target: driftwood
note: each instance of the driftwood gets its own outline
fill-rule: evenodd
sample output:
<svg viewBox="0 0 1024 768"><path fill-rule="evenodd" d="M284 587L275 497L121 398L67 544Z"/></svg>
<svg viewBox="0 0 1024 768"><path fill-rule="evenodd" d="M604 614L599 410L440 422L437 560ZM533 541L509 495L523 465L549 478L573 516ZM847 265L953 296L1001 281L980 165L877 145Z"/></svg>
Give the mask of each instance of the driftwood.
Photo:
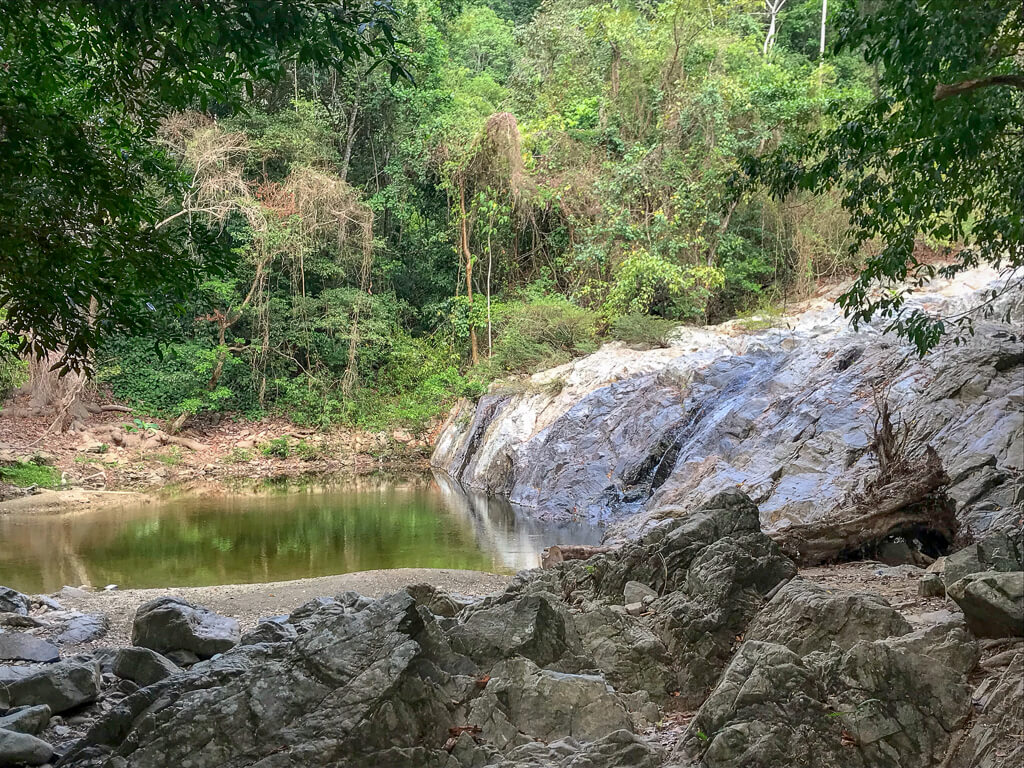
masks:
<svg viewBox="0 0 1024 768"><path fill-rule="evenodd" d="M928 445L924 456L917 462L908 462L905 470L885 483L871 486L849 506L826 519L812 523L793 526L771 535L786 553L801 565L806 566L841 560L892 536L912 536L926 531L951 543L957 531L955 511L941 490L949 481L936 452Z"/></svg>
<svg viewBox="0 0 1024 768"><path fill-rule="evenodd" d="M541 568L550 568L559 563L569 560L584 560L596 555L612 551L615 547L603 546L579 545L554 545L543 550L541 557Z"/></svg>

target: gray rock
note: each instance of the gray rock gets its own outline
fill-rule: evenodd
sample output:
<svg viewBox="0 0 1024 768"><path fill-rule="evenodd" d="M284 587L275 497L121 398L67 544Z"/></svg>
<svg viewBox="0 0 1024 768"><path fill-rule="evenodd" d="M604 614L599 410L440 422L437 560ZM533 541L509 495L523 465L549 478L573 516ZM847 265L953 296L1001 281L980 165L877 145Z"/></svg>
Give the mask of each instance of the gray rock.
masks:
<svg viewBox="0 0 1024 768"><path fill-rule="evenodd" d="M240 637L239 625L235 619L219 615L203 607L194 605L174 597L161 597L143 604L137 610L132 632L132 644L161 652L183 650L191 651L201 658L208 658L228 650L238 644Z"/></svg>
<svg viewBox="0 0 1024 768"><path fill-rule="evenodd" d="M201 661L200 657L191 651L182 649L177 649L161 654L180 667L189 667Z"/></svg>
<svg viewBox="0 0 1024 768"><path fill-rule="evenodd" d="M31 606L30 598L23 594L5 586L0 586L0 612L8 612L23 615L27 615Z"/></svg>
<svg viewBox="0 0 1024 768"><path fill-rule="evenodd" d="M791 581L780 590L751 624L746 634L746 639L781 644L802 656L815 651L826 651L834 645L845 651L862 640L872 640L907 634L912 630L910 624L882 598L872 594L835 593L799 578Z"/></svg>
<svg viewBox="0 0 1024 768"><path fill-rule="evenodd" d="M454 650L471 658L479 664L490 664L517 654L525 657L540 665L548 665L558 660L568 648L564 610L555 596L547 593L519 596L506 603L482 608L474 611L464 623L457 626L447 634Z"/></svg>
<svg viewBox="0 0 1024 768"><path fill-rule="evenodd" d="M999 670L980 684L974 694L976 710L969 729L959 741L948 765L952 768L1018 768L1024 764L1024 741L1020 737L1019 724L1024 721L1024 652L1016 654L1004 670Z"/></svg>
<svg viewBox="0 0 1024 768"><path fill-rule="evenodd" d="M100 692L101 675L98 661L73 657L54 664L0 667L0 709L28 705L46 704L56 714L96 700Z"/></svg>
<svg viewBox="0 0 1024 768"><path fill-rule="evenodd" d="M292 624L270 620L261 620L255 628L242 635L239 645L250 645L260 643L270 643L283 642L297 637L297 630Z"/></svg>
<svg viewBox="0 0 1024 768"><path fill-rule="evenodd" d="M45 622L33 616L20 614L11 612L2 612L0 615L0 626L16 627L21 628L36 628L48 626Z"/></svg>
<svg viewBox="0 0 1024 768"><path fill-rule="evenodd" d="M947 591L953 583L971 574L990 570L1001 571L1020 571L1024 566L1019 535L1014 537L1002 532L995 532L968 546L946 557L942 572Z"/></svg>
<svg viewBox="0 0 1024 768"><path fill-rule="evenodd" d="M53 755L53 749L48 743L28 734L0 729L0 766L12 766L25 765L34 766L46 764Z"/></svg>
<svg viewBox="0 0 1024 768"><path fill-rule="evenodd" d="M465 596L452 594L433 585L425 584L417 584L406 587L406 591L419 603L436 615L444 617L453 617L466 607L473 604L474 600Z"/></svg>
<svg viewBox="0 0 1024 768"><path fill-rule="evenodd" d="M131 647L118 650L112 665L113 674L120 678L132 681L142 688L151 685L181 671L179 667L167 658L149 649L141 647Z"/></svg>
<svg viewBox="0 0 1024 768"><path fill-rule="evenodd" d="M45 729L51 718L51 709L45 705L36 706L24 706L15 708L0 718L0 729L37 735Z"/></svg>
<svg viewBox="0 0 1024 768"><path fill-rule="evenodd" d="M59 650L52 644L29 634L18 632L0 633L0 660L15 661L23 661L47 663L59 660L60 656Z"/></svg>
<svg viewBox="0 0 1024 768"><path fill-rule="evenodd" d="M624 604L643 603L655 599L659 596L657 592L645 584L637 581L629 581L624 585L623 592Z"/></svg>
<svg viewBox="0 0 1024 768"><path fill-rule="evenodd" d="M945 584L941 574L939 573L926 573L919 582L918 587L918 592L921 597L944 597L946 593Z"/></svg>
<svg viewBox="0 0 1024 768"><path fill-rule="evenodd" d="M61 599L71 599L86 598L90 596L91 592L80 587L65 585L61 589L57 594Z"/></svg>
<svg viewBox="0 0 1024 768"><path fill-rule="evenodd" d="M93 641L103 637L109 629L109 621L106 615L101 613L95 613L83 614L75 612L69 617L65 629L57 636L56 641L63 645L75 645Z"/></svg>
<svg viewBox="0 0 1024 768"><path fill-rule="evenodd" d="M979 637L995 637L1024 636L1024 571L1009 572L985 572L971 574L949 585L946 592L960 607L972 632Z"/></svg>

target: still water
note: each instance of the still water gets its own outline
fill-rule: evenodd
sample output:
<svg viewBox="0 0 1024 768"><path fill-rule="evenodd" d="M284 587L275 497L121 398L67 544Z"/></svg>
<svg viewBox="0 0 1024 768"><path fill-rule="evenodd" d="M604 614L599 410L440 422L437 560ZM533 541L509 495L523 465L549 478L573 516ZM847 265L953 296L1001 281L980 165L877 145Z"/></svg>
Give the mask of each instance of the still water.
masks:
<svg viewBox="0 0 1024 768"><path fill-rule="evenodd" d="M58 515L0 515L0 584L25 592L52 592L67 584L135 588L191 586L288 580L374 569L409 567L472 569L504 573L538 565L541 549L554 543L598 544L603 530L588 523L538 521L506 501L467 492L442 475L401 480L365 478L340 484L284 485L242 495L184 495L159 502Z"/></svg>

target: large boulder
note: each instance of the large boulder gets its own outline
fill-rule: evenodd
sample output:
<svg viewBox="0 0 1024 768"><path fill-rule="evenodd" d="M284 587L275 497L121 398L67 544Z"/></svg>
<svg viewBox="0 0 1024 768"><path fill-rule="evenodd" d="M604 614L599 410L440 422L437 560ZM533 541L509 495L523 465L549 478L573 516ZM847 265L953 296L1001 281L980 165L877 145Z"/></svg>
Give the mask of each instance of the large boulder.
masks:
<svg viewBox="0 0 1024 768"><path fill-rule="evenodd" d="M39 734L47 725L51 718L51 711L49 707L44 705L18 707L0 717L0 729L35 735Z"/></svg>
<svg viewBox="0 0 1024 768"><path fill-rule="evenodd" d="M569 737L584 741L593 741L610 732L630 728L629 716L622 702L602 677L593 675L567 674L541 669L526 658L505 660L493 668L484 693L471 702L468 720L483 727L482 738L500 748L537 739L544 742Z"/></svg>
<svg viewBox="0 0 1024 768"><path fill-rule="evenodd" d="M0 667L0 709L8 709L19 706L45 704L56 714L96 700L100 692L101 675L99 663L94 659L78 657L47 665L12 666Z"/></svg>
<svg viewBox="0 0 1024 768"><path fill-rule="evenodd" d="M970 574L992 570L999 571L1019 571L1023 568L1020 534L1012 536L1005 532L993 532L977 542L963 548L945 558L941 573L947 590L952 584Z"/></svg>
<svg viewBox="0 0 1024 768"><path fill-rule="evenodd" d="M548 665L559 659L567 649L566 627L564 609L554 595L542 593L514 597L507 602L497 605L485 603L471 614L465 623L458 625L447 634L453 649L481 664L489 664L514 655L521 655L540 665Z"/></svg>
<svg viewBox="0 0 1024 768"><path fill-rule="evenodd" d="M946 592L959 606L964 613L969 628L979 637L993 637L1024 636L1024 571L1004 572L991 571L971 574L951 584Z"/></svg>
<svg viewBox="0 0 1024 768"><path fill-rule="evenodd" d="M57 661L61 656L56 646L32 635L20 632L0 633L0 661L22 661L46 663Z"/></svg>
<svg viewBox="0 0 1024 768"><path fill-rule="evenodd" d="M0 729L0 766L34 766L46 764L53 755L53 749L48 743L28 734Z"/></svg>
<svg viewBox="0 0 1024 768"><path fill-rule="evenodd" d="M77 645L96 640L104 636L109 628L109 621L106 615L101 613L92 613L84 614L71 611L67 617L64 629L55 639L60 645Z"/></svg>
<svg viewBox="0 0 1024 768"><path fill-rule="evenodd" d="M8 587L0 586L0 613L8 612L18 614L23 616L28 614L31 606L31 602L29 597Z"/></svg>
<svg viewBox="0 0 1024 768"><path fill-rule="evenodd" d="M118 650L113 660L112 667L112 672L118 677L132 681L141 687L146 687L181 671L179 667L167 658L147 648L139 647L129 647Z"/></svg>
<svg viewBox="0 0 1024 768"><path fill-rule="evenodd" d="M877 594L839 593L827 590L811 582L799 578L791 581L780 590L751 623L745 637L750 640L781 644L802 656L815 651L825 651L834 645L844 651L861 641L903 635L911 631L910 623Z"/></svg>
<svg viewBox="0 0 1024 768"><path fill-rule="evenodd" d="M237 645L240 639L240 627L235 619L219 615L205 608L174 597L161 597L141 605L137 610L132 632L132 643L161 653L183 650L194 653L201 658L208 658L228 650Z"/></svg>

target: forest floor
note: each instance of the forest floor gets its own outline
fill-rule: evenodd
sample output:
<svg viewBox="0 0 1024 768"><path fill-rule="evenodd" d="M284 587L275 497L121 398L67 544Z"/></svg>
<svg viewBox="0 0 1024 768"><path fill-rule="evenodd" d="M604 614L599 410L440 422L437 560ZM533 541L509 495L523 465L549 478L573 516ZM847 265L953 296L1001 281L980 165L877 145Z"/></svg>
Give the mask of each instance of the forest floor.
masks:
<svg viewBox="0 0 1024 768"><path fill-rule="evenodd" d="M252 421L240 417L196 420L171 439L164 431L171 429L169 420L138 418L131 412L105 412L91 415L84 431L60 431L52 428L53 414L28 415L28 409L17 407L17 395L0 414L0 464L32 462L53 468L49 485L61 495L41 493L19 501L22 490L0 482L0 500L15 498L21 511L50 510L64 500L69 507L78 507L83 500L99 505L108 497L102 492L151 491L170 486L186 488L193 484L221 483L242 492L245 482L285 477L360 474L378 471L425 471L429 465L431 435L417 436L403 430L374 433L344 428L325 432L300 427L280 418ZM124 445L102 439L107 435L123 439ZM178 441L158 446L156 437ZM8 504L0 501L0 512Z"/></svg>

